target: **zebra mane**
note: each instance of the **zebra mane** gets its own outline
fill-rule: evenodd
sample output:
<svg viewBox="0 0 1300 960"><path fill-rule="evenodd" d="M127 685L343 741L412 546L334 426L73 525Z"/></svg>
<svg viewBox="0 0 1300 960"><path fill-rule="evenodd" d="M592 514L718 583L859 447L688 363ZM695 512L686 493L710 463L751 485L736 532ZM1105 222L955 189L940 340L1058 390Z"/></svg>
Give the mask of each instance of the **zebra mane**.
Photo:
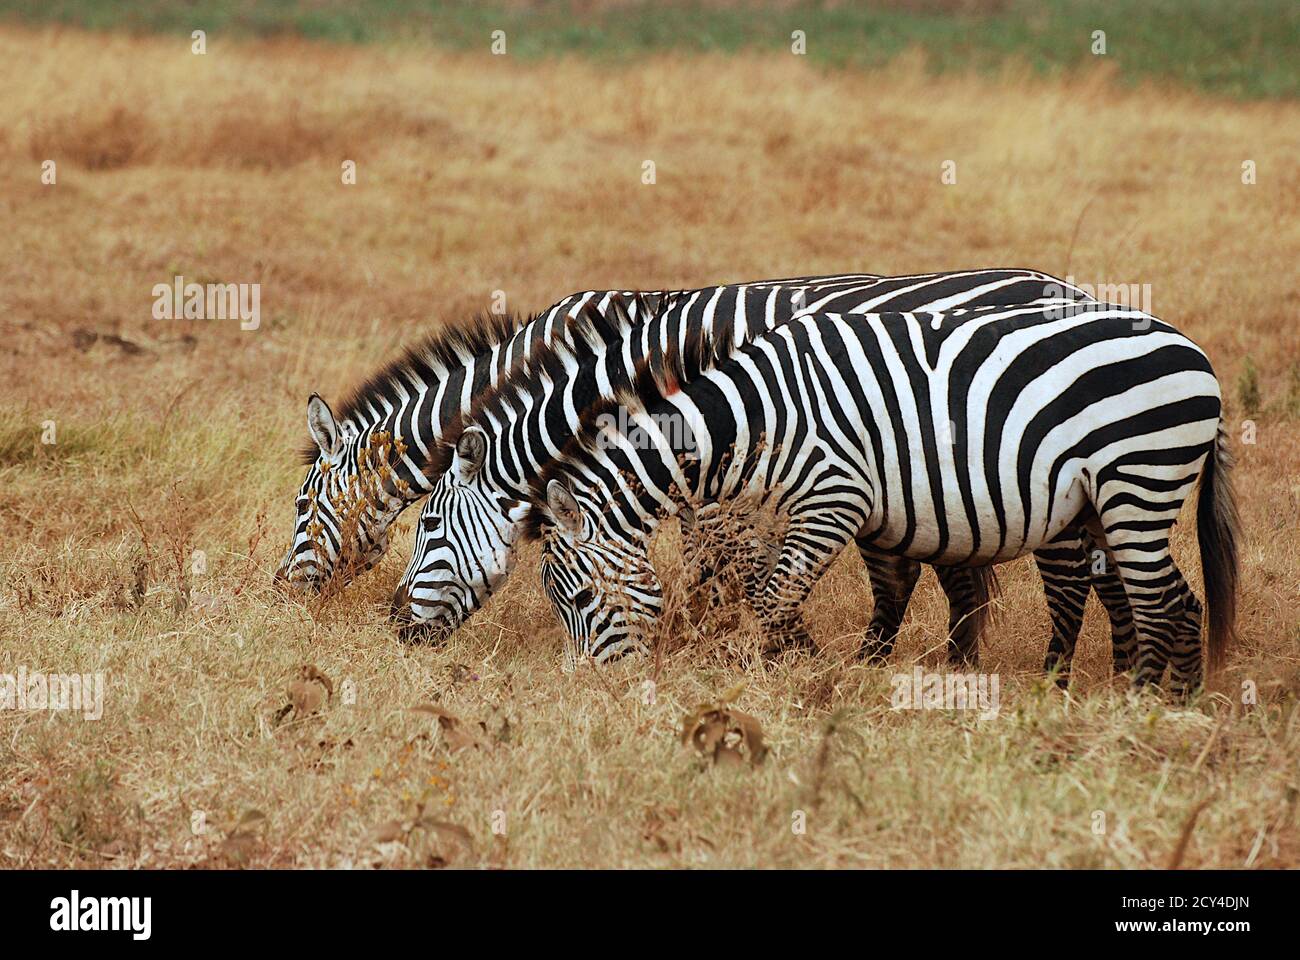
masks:
<svg viewBox="0 0 1300 960"><path fill-rule="evenodd" d="M535 347L525 359L520 372L524 378L541 377L553 382L563 376L570 364L579 364L605 352L628 337L634 328L665 312L671 304L672 298L662 297L656 304L637 291L630 299L619 293L611 294L606 313L598 310L593 301L588 301L576 316L564 318L561 326L550 340Z"/></svg>
<svg viewBox="0 0 1300 960"><path fill-rule="evenodd" d="M445 378L451 369L464 366L475 358L507 342L522 328L537 318L531 314L525 319L513 313L497 314L479 313L468 322L438 330L404 349L397 358L389 362L351 391L337 409L333 411L336 422L341 423L355 418L368 419L371 405L382 407L385 400L396 404L398 396L394 389L405 380L416 380L431 384ZM310 437L299 453L303 465L312 465L319 455L319 449Z"/></svg>
<svg viewBox="0 0 1300 960"><path fill-rule="evenodd" d="M601 455L607 415L618 420L621 412L630 418L679 391L682 384L717 366L730 357L732 348L726 339L714 341L703 328L688 334L681 348L670 346L656 364L651 357L640 361L632 372L628 383L616 386L613 392L585 408L580 415L581 428L568 441L557 456L545 463L529 486L529 507L523 522L525 540L541 539L549 522L546 504L546 490L551 480L566 481L571 465L585 457Z"/></svg>
<svg viewBox="0 0 1300 960"><path fill-rule="evenodd" d="M492 417L499 422L510 418L516 404L527 400L535 386L548 386L564 379L571 365L580 364L621 343L636 326L667 311L675 300L663 295L656 304L638 291L630 299L622 294L612 294L607 311L603 313L589 300L575 316L564 316L548 341L539 336L494 385L475 396L468 411L457 412L446 425L433 456L435 470L449 462L456 444L466 428ZM629 302L635 305L635 320L628 308Z"/></svg>

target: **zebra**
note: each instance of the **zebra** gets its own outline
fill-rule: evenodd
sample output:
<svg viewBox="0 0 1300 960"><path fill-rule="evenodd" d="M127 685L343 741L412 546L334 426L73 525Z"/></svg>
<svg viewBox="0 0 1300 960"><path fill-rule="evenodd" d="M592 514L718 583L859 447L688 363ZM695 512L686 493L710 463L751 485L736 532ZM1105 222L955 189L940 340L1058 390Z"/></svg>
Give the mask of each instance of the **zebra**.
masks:
<svg viewBox="0 0 1300 960"><path fill-rule="evenodd" d="M1239 533L1219 384L1203 350L1166 323L1139 311L1097 302L914 313L801 315L737 348L698 337L657 369L644 365L632 382L586 412L580 432L533 479L521 509L526 537L543 540L542 584L568 634L568 656L607 656L638 646L662 607L662 591L646 552L655 526L684 502L743 502L753 509L774 508L785 521L778 558L762 583L757 611L768 634L796 644L807 643L799 608L821 573L851 539L922 562L955 565L1000 563L1040 548L1070 524L1084 522L1123 583L1138 635L1133 684L1159 683L1168 666L1171 691L1183 696L1221 663L1234 638ZM1202 606L1173 562L1168 534L1198 477L1197 529L1209 613L1204 665L1201 640ZM690 429L664 431L663 422L680 422Z"/></svg>
<svg viewBox="0 0 1300 960"><path fill-rule="evenodd" d="M565 338L572 319L589 306L604 313L616 292L591 290L572 294L523 324L511 316L490 315L425 339L369 378L335 411L316 393L307 400L309 440L301 456L308 470L296 496L294 535L275 576L278 582L313 591L348 583L356 572L372 568L387 551L390 526L408 506L428 493L446 466L440 441L449 424L471 408L474 397L499 381L540 346ZM662 300L681 299L686 303L678 329L664 329L662 342L633 341L634 360L667 347L670 332L680 339L693 329L739 317L733 328L738 341L781 320L799 309L862 311L887 305L893 308L940 308L974 300L1032 300L1056 294L1085 298L1083 290L1042 272L999 268L892 277L853 273L816 277L800 277L663 293ZM872 629L890 644L920 568L907 560L876 556L867 564L877 602ZM985 595L977 578L954 588L967 595L956 598L954 617L968 636L976 633ZM1111 613L1118 647L1127 613L1117 606ZM958 617L956 609L976 611ZM1077 589L1081 578L1068 581Z"/></svg>
<svg viewBox="0 0 1300 960"><path fill-rule="evenodd" d="M580 411L612 393L593 386L602 368L614 391L626 385L637 362L652 362L659 354L627 348L622 352L557 349L494 390L487 392L459 432L452 428L447 441L451 466L433 490L417 525L415 550L393 598L393 613L406 637L419 633L444 637L471 616L503 584L513 569L529 483L579 428ZM1090 584L1087 532L1077 525L1064 529L1037 555L1054 625L1046 666L1062 685L1068 683L1068 670ZM858 546L867 565L876 602L867 632L869 655L877 661L888 655L919 571L919 563L882 553L864 540ZM954 661L972 661L979 628L980 579L971 580L963 567L935 566L951 605L949 656ZM1096 573L1097 589L1111 616L1116 670L1127 670L1134 646L1132 618L1122 584L1108 567ZM667 308L634 335L644 343L675 343L669 332L690 328L678 318L684 303ZM711 332L729 343L740 339L715 325ZM594 334L575 340L606 344L608 336ZM599 326L604 319L593 314L586 321Z"/></svg>
<svg viewBox="0 0 1300 960"><path fill-rule="evenodd" d="M356 388L336 412L315 392L307 401L308 443L302 448L300 460L308 469L295 500L295 521L292 541L275 575L275 581L309 591L320 591L327 583L346 585L355 573L373 567L388 550L390 526L406 507L425 496L444 466L436 458L444 425L465 410L472 396L497 380L535 345L561 334L571 315L591 303L605 304L612 291L587 291L569 296L522 325L513 314L482 314L466 324L433 334L411 347Z"/></svg>

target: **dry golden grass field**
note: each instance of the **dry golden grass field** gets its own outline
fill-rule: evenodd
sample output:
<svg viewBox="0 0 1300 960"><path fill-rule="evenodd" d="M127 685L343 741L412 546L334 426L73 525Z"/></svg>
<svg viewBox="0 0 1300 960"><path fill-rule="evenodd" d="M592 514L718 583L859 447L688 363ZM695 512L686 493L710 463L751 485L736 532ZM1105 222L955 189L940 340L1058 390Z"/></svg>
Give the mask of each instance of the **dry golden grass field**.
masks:
<svg viewBox="0 0 1300 960"><path fill-rule="evenodd" d="M0 40L0 672L103 673L103 715L0 710L0 864L6 867L449 866L1026 867L1280 867L1300 864L1300 288L1299 106L1291 100L1233 101L1162 86L1122 87L1102 68L1049 79L1020 72L930 75L914 56L875 71L833 71L776 52L537 62L429 49L216 38L196 57L187 36L145 38L2 27ZM1150 283L1153 310L1205 346L1224 382L1245 529L1239 645L1208 693L1186 707L1112 682L1104 614L1090 605L1069 697L1041 683L1049 621L1032 565L1009 564L981 665L1001 680L1001 712L891 710L893 672L942 669L947 607L927 572L890 667L867 667L853 657L870 605L858 558L844 556L809 602L817 657L753 663L759 640L749 619L701 636L685 623L660 658L560 671L561 630L538 586L534 550L504 592L443 647L402 647L387 621L389 597L406 561L412 512L386 561L337 596L307 601L279 597L270 578L288 543L308 393L336 400L407 341L488 308L496 289L525 312L583 288L680 286L848 270L898 273L990 265L1032 266L1092 283ZM770 751L762 765L712 766L678 740L683 715L742 683L733 705L760 722ZM174 278L261 284L261 325L152 318L152 287ZM1201 591L1191 510L1177 532L1180 564ZM656 547L671 588L683 592L673 532ZM308 665L330 680L334 693L301 678ZM341 183L342 161L356 161L357 184Z"/></svg>

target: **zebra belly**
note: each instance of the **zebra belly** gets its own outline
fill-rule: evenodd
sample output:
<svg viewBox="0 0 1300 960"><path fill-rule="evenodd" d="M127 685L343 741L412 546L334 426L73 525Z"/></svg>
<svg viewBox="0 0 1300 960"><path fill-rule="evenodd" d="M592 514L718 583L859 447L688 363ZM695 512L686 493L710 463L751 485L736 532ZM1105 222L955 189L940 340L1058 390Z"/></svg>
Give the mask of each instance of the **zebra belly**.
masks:
<svg viewBox="0 0 1300 960"><path fill-rule="evenodd" d="M928 495L913 499L910 524L908 511L900 508L882 523L879 518L866 526L875 532L868 537L872 545L885 552L928 563L979 566L1009 561L1032 553L1048 542L1075 519L1088 503L1088 493L1083 477L1077 473L1058 478L1055 494L1049 497L1046 488L1031 491L1031 501L1042 506L1042 512L1032 511L1028 534L1023 531L1022 515L1016 510L1013 525L998 521L998 511L991 500L976 500L972 505L975 516L974 525L968 517L962 489L953 474L946 475L941 491L942 515ZM1005 504L1001 514L1007 515Z"/></svg>

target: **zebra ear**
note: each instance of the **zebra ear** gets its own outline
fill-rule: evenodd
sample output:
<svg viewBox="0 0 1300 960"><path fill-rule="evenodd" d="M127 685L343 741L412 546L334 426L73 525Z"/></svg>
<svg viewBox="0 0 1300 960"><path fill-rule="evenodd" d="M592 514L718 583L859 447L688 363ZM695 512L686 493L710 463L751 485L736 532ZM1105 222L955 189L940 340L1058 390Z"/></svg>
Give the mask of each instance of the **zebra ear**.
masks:
<svg viewBox="0 0 1300 960"><path fill-rule="evenodd" d="M581 532L581 515L579 506L572 494L560 481L552 479L547 486L547 504L550 511L562 528L573 534Z"/></svg>
<svg viewBox="0 0 1300 960"><path fill-rule="evenodd" d="M486 432L476 426L471 426L462 433L456 444L456 467L461 481L467 481L479 472L486 460L488 443Z"/></svg>
<svg viewBox="0 0 1300 960"><path fill-rule="evenodd" d="M336 453L339 445L339 433L332 412L324 400L318 394L312 394L307 404L307 420L310 436L324 454Z"/></svg>

